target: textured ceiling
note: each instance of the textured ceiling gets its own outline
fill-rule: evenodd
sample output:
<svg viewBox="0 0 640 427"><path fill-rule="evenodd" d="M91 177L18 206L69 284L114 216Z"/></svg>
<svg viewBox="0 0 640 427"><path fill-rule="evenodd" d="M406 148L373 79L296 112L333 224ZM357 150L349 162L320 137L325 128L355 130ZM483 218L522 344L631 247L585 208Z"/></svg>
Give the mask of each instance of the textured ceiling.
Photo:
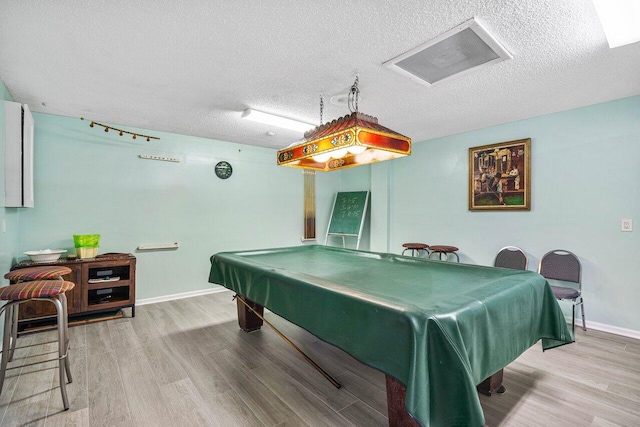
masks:
<svg viewBox="0 0 640 427"><path fill-rule="evenodd" d="M640 94L640 42L610 50L590 0L479 0L355 1L345 0L303 1L294 0L246 1L56 0L24 1L0 0L0 77L16 101L27 103L35 111L111 123L268 147L280 148L300 138L301 134L240 119L243 109L252 108L315 123L319 123L319 93L325 96L324 121L348 114L347 106L328 103L330 96L345 94L358 72L360 79L360 111L378 117L382 124L412 138L414 142ZM464 22L475 16L515 57L510 60L427 88L383 67L382 63Z"/></svg>

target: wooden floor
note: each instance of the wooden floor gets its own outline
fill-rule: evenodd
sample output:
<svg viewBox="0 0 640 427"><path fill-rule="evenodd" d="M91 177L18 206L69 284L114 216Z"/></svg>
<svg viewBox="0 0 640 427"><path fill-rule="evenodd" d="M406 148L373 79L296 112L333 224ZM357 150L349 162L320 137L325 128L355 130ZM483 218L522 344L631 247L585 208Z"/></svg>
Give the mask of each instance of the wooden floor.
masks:
<svg viewBox="0 0 640 427"><path fill-rule="evenodd" d="M0 425L91 426L327 426L332 425L383 426L387 424L384 376L354 360L344 353L270 313L266 316L344 385L338 391L308 365L268 327L248 335L237 328L235 308L230 291L209 295L138 307L135 318L125 318L71 328L71 359L74 382L68 385L71 409L63 413L55 366L51 363L9 371L0 400ZM505 369L506 394L481 398L488 426L640 426L640 341L594 331L579 332L576 343L543 353L538 343ZM45 344L18 351L13 365L42 360L32 355L39 351L55 352L56 344ZM52 332L21 336L19 345L35 344L56 338Z"/></svg>

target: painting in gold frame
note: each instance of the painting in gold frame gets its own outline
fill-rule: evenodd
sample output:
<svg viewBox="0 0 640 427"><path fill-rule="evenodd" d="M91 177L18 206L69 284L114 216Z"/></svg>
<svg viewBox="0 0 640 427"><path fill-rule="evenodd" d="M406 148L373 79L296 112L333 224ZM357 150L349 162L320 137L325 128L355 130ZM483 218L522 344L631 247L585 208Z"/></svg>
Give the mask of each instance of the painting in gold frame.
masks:
<svg viewBox="0 0 640 427"><path fill-rule="evenodd" d="M469 210L531 210L531 195L530 158L531 138L517 140L469 148Z"/></svg>

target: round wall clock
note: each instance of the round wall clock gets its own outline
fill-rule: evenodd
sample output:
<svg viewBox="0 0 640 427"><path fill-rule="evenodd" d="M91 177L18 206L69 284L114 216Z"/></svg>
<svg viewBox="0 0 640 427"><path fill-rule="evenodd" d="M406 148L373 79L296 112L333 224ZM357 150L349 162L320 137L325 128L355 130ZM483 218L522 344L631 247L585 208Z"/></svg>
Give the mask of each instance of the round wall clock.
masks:
<svg viewBox="0 0 640 427"><path fill-rule="evenodd" d="M218 177L222 179L226 179L230 177L232 174L232 166L226 161L221 161L216 164L215 168L215 172Z"/></svg>

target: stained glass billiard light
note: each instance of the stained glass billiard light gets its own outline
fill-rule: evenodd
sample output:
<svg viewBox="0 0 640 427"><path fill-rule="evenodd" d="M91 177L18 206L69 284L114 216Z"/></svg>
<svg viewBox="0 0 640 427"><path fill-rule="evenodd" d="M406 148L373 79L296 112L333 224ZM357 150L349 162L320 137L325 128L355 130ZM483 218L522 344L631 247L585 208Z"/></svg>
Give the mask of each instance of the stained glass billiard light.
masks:
<svg viewBox="0 0 640 427"><path fill-rule="evenodd" d="M358 85L358 76L355 81L349 93L348 100L350 114L335 120L323 124L305 133L302 140L277 152L277 165L321 171L330 171L342 169L403 157L411 154L411 139L385 127L378 124L378 119L358 111L359 92Z"/></svg>

